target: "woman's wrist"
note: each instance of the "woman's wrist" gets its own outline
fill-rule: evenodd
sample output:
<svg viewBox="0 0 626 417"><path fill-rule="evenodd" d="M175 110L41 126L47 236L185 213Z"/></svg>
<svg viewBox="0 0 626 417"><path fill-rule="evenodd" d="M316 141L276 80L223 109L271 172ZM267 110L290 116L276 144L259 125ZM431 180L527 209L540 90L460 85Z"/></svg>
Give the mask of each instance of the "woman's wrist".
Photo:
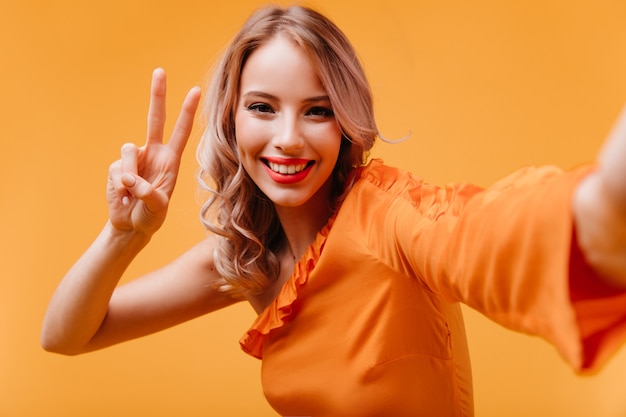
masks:
<svg viewBox="0 0 626 417"><path fill-rule="evenodd" d="M109 245L113 247L120 247L126 251L134 247L139 251L148 244L151 239L152 235L142 231L132 230L121 230L115 227L110 220L108 220L103 231L103 235L108 242Z"/></svg>

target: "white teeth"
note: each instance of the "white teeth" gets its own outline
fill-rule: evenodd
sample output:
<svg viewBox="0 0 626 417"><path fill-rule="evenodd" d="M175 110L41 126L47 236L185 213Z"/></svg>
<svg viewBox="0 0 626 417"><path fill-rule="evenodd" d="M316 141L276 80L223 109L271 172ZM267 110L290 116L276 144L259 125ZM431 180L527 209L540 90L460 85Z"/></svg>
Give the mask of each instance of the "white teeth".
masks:
<svg viewBox="0 0 626 417"><path fill-rule="evenodd" d="M271 162L268 162L270 169L275 172L282 174L294 174L302 171L306 166L306 164L288 165L279 164Z"/></svg>

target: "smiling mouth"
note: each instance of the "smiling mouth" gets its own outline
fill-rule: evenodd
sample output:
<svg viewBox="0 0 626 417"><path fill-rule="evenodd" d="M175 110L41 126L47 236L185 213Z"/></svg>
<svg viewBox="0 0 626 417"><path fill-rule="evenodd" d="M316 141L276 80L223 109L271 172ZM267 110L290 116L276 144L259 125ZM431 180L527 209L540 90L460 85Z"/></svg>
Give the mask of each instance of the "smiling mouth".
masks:
<svg viewBox="0 0 626 417"><path fill-rule="evenodd" d="M272 171L279 174L286 175L290 175L297 174L303 171L307 168L314 164L313 159L305 163L291 164L283 164L270 161L266 159L262 159L263 163Z"/></svg>

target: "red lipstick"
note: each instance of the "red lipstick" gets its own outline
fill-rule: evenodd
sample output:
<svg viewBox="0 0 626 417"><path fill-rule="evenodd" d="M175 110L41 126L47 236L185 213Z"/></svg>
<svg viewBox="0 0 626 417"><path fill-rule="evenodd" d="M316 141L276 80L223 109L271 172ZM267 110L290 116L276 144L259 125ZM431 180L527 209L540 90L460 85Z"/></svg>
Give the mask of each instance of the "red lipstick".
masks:
<svg viewBox="0 0 626 417"><path fill-rule="evenodd" d="M280 184L295 184L305 179L309 174L314 163L314 161L306 159L287 158L277 157L267 157L262 159L263 163L270 178L274 181ZM295 168L300 170L292 173L284 172ZM283 172L277 172L280 170Z"/></svg>

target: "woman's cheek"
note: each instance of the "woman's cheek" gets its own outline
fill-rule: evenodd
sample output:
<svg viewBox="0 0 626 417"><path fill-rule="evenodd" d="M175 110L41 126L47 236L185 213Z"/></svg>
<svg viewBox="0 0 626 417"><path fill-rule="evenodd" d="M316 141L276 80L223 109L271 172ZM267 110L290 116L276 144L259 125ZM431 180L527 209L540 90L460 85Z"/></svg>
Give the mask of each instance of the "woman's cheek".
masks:
<svg viewBox="0 0 626 417"><path fill-rule="evenodd" d="M238 115L235 119L235 130L238 141L244 140L245 141L249 140L250 133L254 131L251 126L253 123L250 118L245 115Z"/></svg>

